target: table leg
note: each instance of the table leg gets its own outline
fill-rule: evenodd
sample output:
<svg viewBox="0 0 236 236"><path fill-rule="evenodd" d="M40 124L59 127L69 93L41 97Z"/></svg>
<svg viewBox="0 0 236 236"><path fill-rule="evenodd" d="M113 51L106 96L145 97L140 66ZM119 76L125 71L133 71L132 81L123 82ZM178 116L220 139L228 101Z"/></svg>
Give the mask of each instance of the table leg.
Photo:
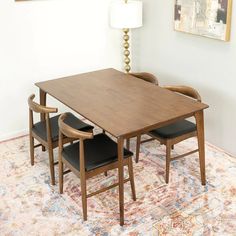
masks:
<svg viewBox="0 0 236 236"><path fill-rule="evenodd" d="M44 92L44 91L40 89L39 93L40 97L40 105L46 106L46 92ZM45 114L41 113L40 118L41 116L41 121L45 120Z"/></svg>
<svg viewBox="0 0 236 236"><path fill-rule="evenodd" d="M119 182L119 199L120 217L120 225L123 226L124 224L124 181L123 164L123 155L124 139L120 137L118 139L118 164Z"/></svg>
<svg viewBox="0 0 236 236"><path fill-rule="evenodd" d="M197 128L197 137L198 141L199 155L200 169L201 175L201 179L202 185L206 185L205 167L205 148L204 131L204 116L203 111L199 111L195 113L195 116Z"/></svg>
<svg viewBox="0 0 236 236"><path fill-rule="evenodd" d="M130 138L126 139L126 146L127 150L130 150Z"/></svg>
<svg viewBox="0 0 236 236"><path fill-rule="evenodd" d="M40 97L40 105L46 106L46 92L44 92L44 91L40 89L39 93ZM40 115L41 121L44 121L45 119L45 114L41 113ZM42 147L42 151L45 151L45 147L43 145Z"/></svg>

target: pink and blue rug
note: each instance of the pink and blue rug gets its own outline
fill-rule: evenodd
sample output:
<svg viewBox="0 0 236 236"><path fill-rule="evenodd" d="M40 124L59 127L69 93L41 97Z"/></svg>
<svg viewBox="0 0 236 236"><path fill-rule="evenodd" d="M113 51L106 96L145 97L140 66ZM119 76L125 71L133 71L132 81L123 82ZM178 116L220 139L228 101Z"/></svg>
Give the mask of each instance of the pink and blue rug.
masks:
<svg viewBox="0 0 236 236"><path fill-rule="evenodd" d="M132 236L141 235L169 235L173 236L194 235L217 235L221 236L236 235L236 159L209 144L206 144L206 168L207 184L204 188L201 184L197 153L183 159L171 163L170 182L167 186L164 181L165 167L165 147L160 145L155 141L143 144L141 148L140 160L138 164L134 163L134 169L137 201L133 203L129 183L125 184L125 227L120 227L119 222L118 189L113 189L88 199L88 221L83 222L82 217L80 185L80 180L71 173L65 177L64 195L59 195L58 190L58 184L54 187L50 186L48 159L47 152L36 151L36 159L34 167L30 166L28 136L0 143L0 235L16 236L21 235L48 235L86 235L90 236L95 235L107 236L112 235L128 235ZM100 175L87 181L88 192L117 180L117 171L109 171L107 177ZM196 139L191 139L175 146L174 153L178 154L196 147ZM131 149L135 151L135 140L131 144ZM57 149L54 154L57 158ZM58 170L56 165L56 174Z"/></svg>

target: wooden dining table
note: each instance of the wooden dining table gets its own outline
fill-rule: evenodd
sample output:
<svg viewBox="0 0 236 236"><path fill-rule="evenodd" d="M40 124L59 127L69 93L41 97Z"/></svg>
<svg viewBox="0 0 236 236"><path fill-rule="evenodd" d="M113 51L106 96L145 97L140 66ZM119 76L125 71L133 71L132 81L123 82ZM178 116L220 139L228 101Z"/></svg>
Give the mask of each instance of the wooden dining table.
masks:
<svg viewBox="0 0 236 236"><path fill-rule="evenodd" d="M40 90L40 105L46 105L46 94L50 95L93 123L109 133L117 139L118 160L119 164L118 172L119 176L119 198L120 220L120 225L124 225L124 185L123 181L124 177L123 166L122 162L123 156L124 140L145 133L149 131L182 119L194 116L196 118L197 132L199 146L200 168L202 185L206 185L205 169L204 110L209 106L203 103L197 102L184 96L146 82L130 75L111 68L107 69L90 72L36 83ZM46 119L42 114L41 119Z"/></svg>

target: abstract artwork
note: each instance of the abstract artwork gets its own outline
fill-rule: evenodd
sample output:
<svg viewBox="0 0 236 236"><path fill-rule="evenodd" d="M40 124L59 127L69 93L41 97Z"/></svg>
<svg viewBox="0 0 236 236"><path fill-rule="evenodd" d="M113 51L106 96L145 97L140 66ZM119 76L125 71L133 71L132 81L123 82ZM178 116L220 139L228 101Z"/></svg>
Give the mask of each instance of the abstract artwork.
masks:
<svg viewBox="0 0 236 236"><path fill-rule="evenodd" d="M189 33L203 36L225 41L229 41L230 35L230 27L232 4L232 0L175 0L174 20L174 24L175 30Z"/></svg>

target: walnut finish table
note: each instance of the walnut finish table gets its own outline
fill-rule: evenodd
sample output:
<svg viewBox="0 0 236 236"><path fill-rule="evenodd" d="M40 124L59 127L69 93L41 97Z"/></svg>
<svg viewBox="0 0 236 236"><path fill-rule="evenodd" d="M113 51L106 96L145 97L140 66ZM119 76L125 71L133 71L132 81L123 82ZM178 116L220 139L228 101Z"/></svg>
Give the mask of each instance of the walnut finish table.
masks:
<svg viewBox="0 0 236 236"><path fill-rule="evenodd" d="M120 219L120 225L124 225L124 201L123 164L122 166L124 140L147 132L151 130L187 117L195 116L196 120L199 145L201 180L204 186L206 182L205 171L204 125L204 121L203 110L207 108L207 105L193 100L136 78L132 76L113 69L106 69L77 75L36 83L40 90L40 105L46 105L46 95L47 93L112 135L117 138L118 147L119 175L119 197ZM42 115L40 119L45 119Z"/></svg>

